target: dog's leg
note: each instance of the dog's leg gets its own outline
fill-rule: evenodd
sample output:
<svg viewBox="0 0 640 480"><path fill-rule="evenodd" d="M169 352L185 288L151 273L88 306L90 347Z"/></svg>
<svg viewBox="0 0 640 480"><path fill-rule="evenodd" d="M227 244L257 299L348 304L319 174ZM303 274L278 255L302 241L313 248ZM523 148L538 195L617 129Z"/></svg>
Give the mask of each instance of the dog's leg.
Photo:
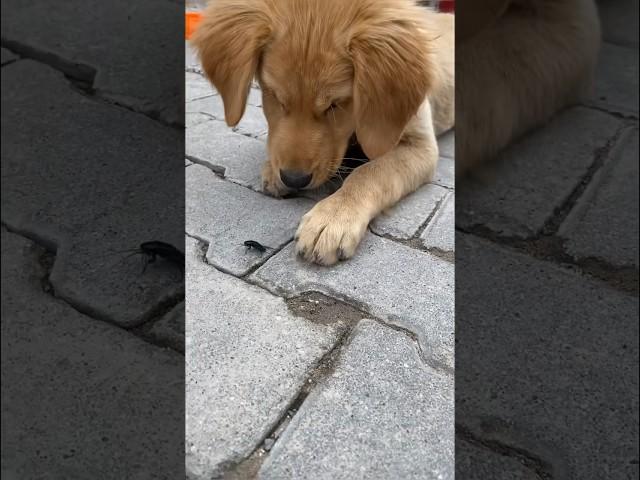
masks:
<svg viewBox="0 0 640 480"><path fill-rule="evenodd" d="M324 265L333 265L338 261L352 257L365 234L369 222L385 209L392 206L405 196L414 191L432 178L438 161L438 147L433 128L429 103L425 102L420 112L408 125L399 144L390 152L357 168L351 174L337 192L316 204L303 218L296 234L296 250L299 255L310 261Z"/></svg>

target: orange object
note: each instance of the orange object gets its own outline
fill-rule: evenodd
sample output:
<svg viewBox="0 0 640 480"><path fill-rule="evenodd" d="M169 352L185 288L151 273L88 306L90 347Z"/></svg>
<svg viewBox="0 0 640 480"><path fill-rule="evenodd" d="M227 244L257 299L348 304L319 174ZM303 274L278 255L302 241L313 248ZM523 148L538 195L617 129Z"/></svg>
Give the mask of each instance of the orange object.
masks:
<svg viewBox="0 0 640 480"><path fill-rule="evenodd" d="M185 36L188 41L192 36L201 20L202 20L202 12L186 12Z"/></svg>

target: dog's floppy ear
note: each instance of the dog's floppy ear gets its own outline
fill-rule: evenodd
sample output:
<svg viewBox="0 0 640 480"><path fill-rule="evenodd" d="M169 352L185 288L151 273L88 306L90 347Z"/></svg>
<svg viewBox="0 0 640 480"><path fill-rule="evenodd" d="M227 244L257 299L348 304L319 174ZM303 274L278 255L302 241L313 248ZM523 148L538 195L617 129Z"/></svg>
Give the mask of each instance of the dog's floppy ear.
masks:
<svg viewBox="0 0 640 480"><path fill-rule="evenodd" d="M261 51L267 42L271 32L268 12L260 8L261 3L248 0L216 0L211 2L191 41L197 51L206 75L221 95L224 103L226 123L230 126L236 126L244 114L248 93L257 69Z"/></svg>
<svg viewBox="0 0 640 480"><path fill-rule="evenodd" d="M354 105L357 138L367 156L372 159L382 156L396 146L409 119L417 113L429 90L431 84L432 60L429 52L427 35L413 20L391 17L374 22L363 22L353 34L350 44L350 53L354 66ZM416 11L418 15L423 13Z"/></svg>

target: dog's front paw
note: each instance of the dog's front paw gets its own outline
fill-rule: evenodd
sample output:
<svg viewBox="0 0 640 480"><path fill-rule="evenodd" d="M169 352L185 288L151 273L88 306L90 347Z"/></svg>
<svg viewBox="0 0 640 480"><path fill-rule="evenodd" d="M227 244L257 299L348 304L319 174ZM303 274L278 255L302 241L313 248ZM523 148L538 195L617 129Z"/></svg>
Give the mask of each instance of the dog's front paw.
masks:
<svg viewBox="0 0 640 480"><path fill-rule="evenodd" d="M274 197L279 198L288 193L287 188L282 183L279 174L275 172L271 164L268 160L264 165L262 171L262 188L263 192Z"/></svg>
<svg viewBox="0 0 640 480"><path fill-rule="evenodd" d="M370 218L362 214L358 206L338 192L318 203L303 217L295 237L297 254L309 261L322 265L328 266L352 257L365 234Z"/></svg>

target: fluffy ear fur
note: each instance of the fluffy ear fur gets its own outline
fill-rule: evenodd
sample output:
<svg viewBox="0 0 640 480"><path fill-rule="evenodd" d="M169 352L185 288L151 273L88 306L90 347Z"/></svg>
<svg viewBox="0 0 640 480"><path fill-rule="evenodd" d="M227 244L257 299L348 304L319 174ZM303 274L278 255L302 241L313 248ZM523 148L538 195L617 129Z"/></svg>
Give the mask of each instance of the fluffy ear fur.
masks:
<svg viewBox="0 0 640 480"><path fill-rule="evenodd" d="M376 158L382 156L396 146L407 123L423 103L432 83L431 73L433 69L431 56L428 50L428 39L424 29L419 26L418 21L406 17L410 14L406 9L401 10L389 9L384 19L377 15L358 23L350 42L350 52L354 67L354 103L356 122L356 134L359 142L369 158ZM424 13L417 9L414 13L419 17Z"/></svg>
<svg viewBox="0 0 640 480"><path fill-rule="evenodd" d="M262 3L243 0L216 0L211 2L203 18L192 39L192 43L197 51L206 75L221 95L224 103L226 123L230 126L236 126L244 114L248 93L257 69L262 49L266 44L271 33L269 16Z"/></svg>

